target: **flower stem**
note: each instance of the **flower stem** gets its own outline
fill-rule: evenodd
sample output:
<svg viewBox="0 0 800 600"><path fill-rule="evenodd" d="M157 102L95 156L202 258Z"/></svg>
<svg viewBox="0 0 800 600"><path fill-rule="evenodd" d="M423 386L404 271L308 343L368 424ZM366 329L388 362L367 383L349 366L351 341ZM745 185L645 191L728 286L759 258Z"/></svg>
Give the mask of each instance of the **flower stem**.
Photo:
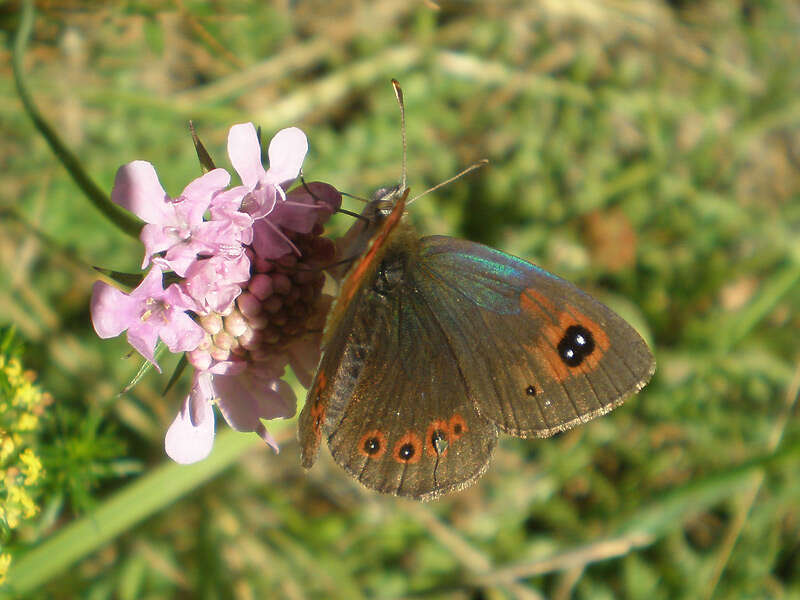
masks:
<svg viewBox="0 0 800 600"><path fill-rule="evenodd" d="M56 156L64 166L75 182L92 204L112 222L123 231L134 237L138 238L142 225L141 221L112 202L109 197L91 178L83 168L80 161L70 150L38 110L26 85L23 66L23 59L33 26L34 12L32 0L25 0L22 5L19 26L12 50L12 67L18 94L25 110Z"/></svg>

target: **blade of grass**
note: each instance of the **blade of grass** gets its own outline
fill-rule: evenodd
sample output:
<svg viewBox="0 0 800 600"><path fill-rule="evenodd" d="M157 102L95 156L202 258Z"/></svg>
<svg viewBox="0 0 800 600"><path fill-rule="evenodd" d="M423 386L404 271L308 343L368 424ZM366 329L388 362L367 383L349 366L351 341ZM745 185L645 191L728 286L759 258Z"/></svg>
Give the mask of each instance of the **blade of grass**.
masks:
<svg viewBox="0 0 800 600"><path fill-rule="evenodd" d="M763 470L753 474L751 487L742 494L741 502L735 515L731 526L726 533L711 574L701 597L708 599L712 598L725 570L742 531L746 527L748 517L763 483L765 476ZM786 426L800 399L800 366L797 367L794 378L787 391L786 402L783 412L774 425L769 442L769 449L773 450L778 447L783 437Z"/></svg>
<svg viewBox="0 0 800 600"><path fill-rule="evenodd" d="M19 28L12 48L12 67L18 94L25 110L36 128L48 143L52 151L61 162L75 182L93 205L113 223L126 233L137 238L143 224L140 220L113 203L108 196L91 178L83 168L79 159L68 148L38 110L28 89L25 80L23 66L23 57L32 31L34 18L33 1L27 0L22 5Z"/></svg>
<svg viewBox="0 0 800 600"><path fill-rule="evenodd" d="M745 309L729 317L728 325L719 329L720 333L718 347L723 352L728 352L733 348L764 318L768 315L787 293L793 289L800 279L800 264L792 263L788 264L769 278L761 288L759 293Z"/></svg>

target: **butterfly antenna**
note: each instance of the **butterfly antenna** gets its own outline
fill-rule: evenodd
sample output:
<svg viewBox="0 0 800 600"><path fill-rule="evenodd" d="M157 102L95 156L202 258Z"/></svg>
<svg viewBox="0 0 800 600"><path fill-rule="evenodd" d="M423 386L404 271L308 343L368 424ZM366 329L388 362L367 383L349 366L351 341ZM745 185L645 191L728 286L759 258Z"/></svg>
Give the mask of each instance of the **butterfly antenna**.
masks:
<svg viewBox="0 0 800 600"><path fill-rule="evenodd" d="M402 90L399 83L395 78L391 82L400 108L401 122L402 154L402 160L401 183L400 190L405 190L407 183L407 149L406 128L404 103Z"/></svg>
<svg viewBox="0 0 800 600"><path fill-rule="evenodd" d="M481 160L471 165L454 176L432 187L409 200L406 205L408 205L420 198L440 188L445 186L462 177L474 170L481 168L489 163L488 159L481 159Z"/></svg>
<svg viewBox="0 0 800 600"><path fill-rule="evenodd" d="M368 224L370 220L358 213L339 207L335 212L348 215L355 218L365 220ZM302 173L300 175L301 183L306 192L319 203L322 204L322 202L313 192L307 184ZM357 199L366 203L366 199L343 192L338 192L342 195Z"/></svg>
<svg viewBox="0 0 800 600"><path fill-rule="evenodd" d="M352 194L345 192L340 191L339 193L343 196L344 196L357 200L366 204L369 202L369 199L363 198L363 197Z"/></svg>

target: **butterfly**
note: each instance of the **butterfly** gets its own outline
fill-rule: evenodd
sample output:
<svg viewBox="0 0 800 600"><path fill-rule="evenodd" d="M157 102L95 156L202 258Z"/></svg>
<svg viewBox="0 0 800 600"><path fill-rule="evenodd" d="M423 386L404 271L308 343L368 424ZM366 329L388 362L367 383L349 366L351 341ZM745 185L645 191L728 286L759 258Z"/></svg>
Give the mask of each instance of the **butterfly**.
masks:
<svg viewBox="0 0 800 600"><path fill-rule="evenodd" d="M347 270L323 332L322 356L299 419L300 460L306 469L314 465L323 436L335 461L366 487L384 493L427 501L471 485L486 471L500 432L519 437L548 437L611 411L645 386L655 371L654 356L635 329L609 308L566 281L522 259L478 243L437 235L420 237L405 217L407 196L404 167L403 184L376 192L344 239L353 259ZM402 106L402 97L397 84L395 90Z"/></svg>

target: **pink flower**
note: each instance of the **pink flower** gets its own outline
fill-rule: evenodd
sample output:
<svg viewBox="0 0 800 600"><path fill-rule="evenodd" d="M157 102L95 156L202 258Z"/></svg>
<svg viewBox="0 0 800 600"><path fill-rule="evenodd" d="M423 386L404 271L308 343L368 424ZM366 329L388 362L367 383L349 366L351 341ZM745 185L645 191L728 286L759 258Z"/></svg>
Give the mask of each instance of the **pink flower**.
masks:
<svg viewBox="0 0 800 600"><path fill-rule="evenodd" d="M172 199L165 192L152 165L144 161L134 161L120 168L117 173L111 197L114 202L136 214L147 223L142 230L141 239L146 249L142 269L147 266L154 254L166 251L164 259L169 268L181 276L199 253L216 254L221 243L227 243L224 230L218 222L203 220L203 216L210 204L213 197L227 187L231 176L223 169L215 169L196 179L187 186L179 197ZM240 189L242 197L247 190Z"/></svg>
<svg viewBox="0 0 800 600"><path fill-rule="evenodd" d="M175 283L163 290L162 271L157 267L153 267L138 287L128 295L101 281L95 282L90 307L93 325L98 336L102 338L114 337L126 330L128 342L160 371L154 356L155 347L159 337L173 353L194 350L204 338L204 330L184 311L197 309L194 302Z"/></svg>
<svg viewBox="0 0 800 600"><path fill-rule="evenodd" d="M250 190L251 194L242 208L256 219L264 217L271 212L278 197L285 200L285 192L281 186L292 183L297 177L308 149L306 136L299 128L292 127L281 130L271 140L268 151L270 167L266 171L261 162L261 149L256 130L252 123L233 125L229 132L228 143L228 152L232 165L240 177L244 186Z"/></svg>
<svg viewBox="0 0 800 600"><path fill-rule="evenodd" d="M223 256L214 256L210 258L194 261L185 272L186 277L181 285L186 292L196 303L198 313L205 314L212 312L223 313L227 312L233 302L242 291L242 284L248 281L250 277L250 261L244 251L237 259L230 259Z"/></svg>
<svg viewBox="0 0 800 600"><path fill-rule="evenodd" d="M242 210L253 217L253 247L257 255L272 259L278 258L288 252L298 252L294 245L271 218L265 218L287 201L285 188L298 177L308 146L306 136L300 129L293 127L281 130L271 140L268 151L270 167L266 171L261 163L261 149L255 128L250 122L233 126L229 132L228 151L231 162L243 183L251 191L242 203Z"/></svg>
<svg viewBox="0 0 800 600"><path fill-rule="evenodd" d="M252 228L253 220L250 215L240 210L242 202L248 191L244 186L238 186L214 196L210 206L211 222L219 222L223 224L224 231L219 244L220 254L224 254L232 258L240 256L244 245L252 244Z"/></svg>
<svg viewBox="0 0 800 600"><path fill-rule="evenodd" d="M211 406L215 400L228 425L240 432L255 432L277 452L278 444L266 429L261 419L287 418L294 415L296 408L296 399L290 386L279 378L283 375L283 368L276 369L274 364L249 363L244 370L234 369L225 374L196 370L191 391L165 436L165 452L175 461L182 464L189 464L206 458L211 451L214 437L214 416Z"/></svg>

